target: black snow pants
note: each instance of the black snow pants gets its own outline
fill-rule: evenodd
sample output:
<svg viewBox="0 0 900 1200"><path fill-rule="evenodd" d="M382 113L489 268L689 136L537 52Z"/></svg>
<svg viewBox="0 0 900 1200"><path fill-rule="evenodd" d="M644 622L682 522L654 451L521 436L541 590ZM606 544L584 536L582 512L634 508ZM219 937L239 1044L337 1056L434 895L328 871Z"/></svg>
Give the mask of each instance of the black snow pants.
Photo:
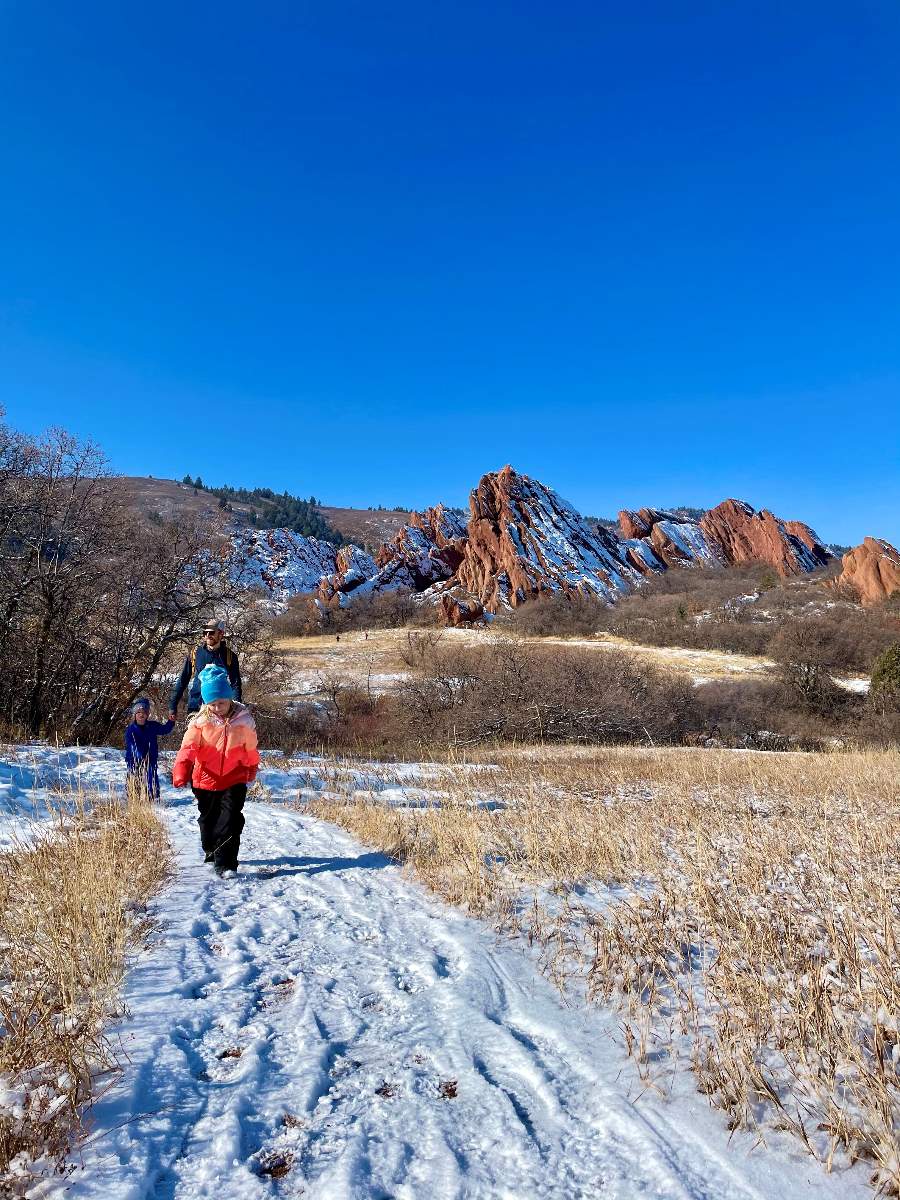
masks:
<svg viewBox="0 0 900 1200"><path fill-rule="evenodd" d="M246 798L247 784L239 783L220 791L192 788L199 807L198 819L202 847L207 856L212 855L217 869L237 869L240 838L245 822L242 809Z"/></svg>

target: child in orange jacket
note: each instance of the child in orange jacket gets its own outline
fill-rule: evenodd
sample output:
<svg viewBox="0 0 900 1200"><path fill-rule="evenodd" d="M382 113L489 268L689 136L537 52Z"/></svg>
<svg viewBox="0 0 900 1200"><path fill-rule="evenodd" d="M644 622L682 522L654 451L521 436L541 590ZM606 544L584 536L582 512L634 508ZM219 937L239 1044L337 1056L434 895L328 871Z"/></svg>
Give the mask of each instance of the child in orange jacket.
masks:
<svg viewBox="0 0 900 1200"><path fill-rule="evenodd" d="M198 804L201 842L206 862L214 862L217 874L237 869L240 838L244 825L243 807L248 786L255 778L259 762L256 728L248 707L235 702L227 673L222 667L212 664L202 670L199 677L203 708L189 723L173 767L173 785L181 788L190 783Z"/></svg>

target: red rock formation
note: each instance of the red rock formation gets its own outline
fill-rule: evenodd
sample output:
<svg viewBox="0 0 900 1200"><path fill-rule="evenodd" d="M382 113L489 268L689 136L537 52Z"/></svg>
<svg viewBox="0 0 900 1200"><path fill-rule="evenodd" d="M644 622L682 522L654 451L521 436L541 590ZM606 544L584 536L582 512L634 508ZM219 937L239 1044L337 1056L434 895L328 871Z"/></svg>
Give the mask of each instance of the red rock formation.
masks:
<svg viewBox="0 0 900 1200"><path fill-rule="evenodd" d="M627 510L621 510L618 514L619 524L624 538L631 540L643 539L648 536L651 530L652 523L645 520L642 514L649 510L641 510L634 512Z"/></svg>
<svg viewBox="0 0 900 1200"><path fill-rule="evenodd" d="M340 548L335 555L335 571L331 574L322 577L317 588L317 596L325 606L335 606L340 604L342 595L348 594L358 589L371 590L365 587L376 574L376 564L372 557L359 547L351 544Z"/></svg>
<svg viewBox="0 0 900 1200"><path fill-rule="evenodd" d="M664 511L651 508L643 508L637 511L621 510L618 514L619 524L625 539L641 539L649 536L654 525L658 522L666 519L675 521L680 520L672 514Z"/></svg>
<svg viewBox="0 0 900 1200"><path fill-rule="evenodd" d="M798 522L783 522L768 510L757 512L746 502L730 499L705 513L700 522L700 527L708 543L718 547L727 565L755 562L767 562L784 578L811 570L828 562L830 555L810 528Z"/></svg>
<svg viewBox="0 0 900 1200"><path fill-rule="evenodd" d="M439 505L421 514L413 513L410 524L401 529L393 539L379 548L375 556L381 578L374 585L379 589L387 585L407 587L415 591L421 591L452 577L463 559L466 540L464 522L456 514L448 513Z"/></svg>
<svg viewBox="0 0 900 1200"><path fill-rule="evenodd" d="M462 561L465 542L465 524L460 516L438 505L421 513L411 513L410 524L402 528L389 543L381 544L373 558L357 546L347 546L337 552L334 572L322 578L317 590L318 597L326 606L341 603L341 597L357 591L361 594L399 589L421 592L436 584L450 579Z"/></svg>
<svg viewBox="0 0 900 1200"><path fill-rule="evenodd" d="M631 539L626 543L622 543L624 561L643 576L655 574L665 570L665 566L656 556L647 539Z"/></svg>
<svg viewBox="0 0 900 1200"><path fill-rule="evenodd" d="M783 523L788 534L799 539L812 553L816 559L818 565L824 565L832 555L828 552L819 540L814 530L803 522L794 520L788 520Z"/></svg>
<svg viewBox="0 0 900 1200"><path fill-rule="evenodd" d="M725 565L717 546L709 544L697 521L680 514L649 508L643 508L634 513L623 509L619 514L620 529L631 544L627 550L629 561L639 560L636 564L644 575L670 567ZM635 543L643 543L652 553L648 558Z"/></svg>
<svg viewBox="0 0 900 1200"><path fill-rule="evenodd" d="M645 507L635 512L624 510L619 513L620 529L629 543L626 552L630 561L645 573L655 569L654 563L644 564L637 542L641 542L652 550L656 559L667 567L727 565L760 561L768 563L784 576L811 570L828 562L831 556L808 525L798 521L782 521L769 511L756 512L747 502L728 500L706 513L698 522L681 514Z"/></svg>
<svg viewBox="0 0 900 1200"><path fill-rule="evenodd" d="M439 602L445 623L454 627L483 620L485 613L484 607L478 599L460 587L452 587L440 594Z"/></svg>
<svg viewBox="0 0 900 1200"><path fill-rule="evenodd" d="M479 619L481 607L492 612L505 605L516 606L544 592L585 593L609 602L627 593L645 577L670 567L715 566L761 561L769 563L784 576L812 570L830 557L812 530L801 522L785 521L737 500L727 500L696 521L683 514L648 508L618 514L624 539L605 527L593 528L549 487L507 468L484 476L471 494L468 525L457 512L438 506L410 516L410 523L379 549L374 559L358 546L335 547L282 530L250 531L235 535L246 553L245 576L278 599L302 592L314 593L321 605L341 604L349 593L366 594L403 588L420 594L425 602L440 604L449 623Z"/></svg>
<svg viewBox="0 0 900 1200"><path fill-rule="evenodd" d="M503 604L516 606L544 591L584 592L608 599L627 593L639 579L638 572L624 558L619 540L605 529L594 530L552 490L506 466L502 471L485 475L470 496L470 513L463 559L454 579L493 613Z"/></svg>
<svg viewBox="0 0 900 1200"><path fill-rule="evenodd" d="M836 590L852 596L867 606L881 602L900 591L900 552L888 542L866 536L862 544L850 550L842 559L843 569L841 575L829 585Z"/></svg>
<svg viewBox="0 0 900 1200"><path fill-rule="evenodd" d="M466 537L466 520L459 512L446 509L441 503L423 511L411 513L409 524L425 533L429 540L442 549Z"/></svg>

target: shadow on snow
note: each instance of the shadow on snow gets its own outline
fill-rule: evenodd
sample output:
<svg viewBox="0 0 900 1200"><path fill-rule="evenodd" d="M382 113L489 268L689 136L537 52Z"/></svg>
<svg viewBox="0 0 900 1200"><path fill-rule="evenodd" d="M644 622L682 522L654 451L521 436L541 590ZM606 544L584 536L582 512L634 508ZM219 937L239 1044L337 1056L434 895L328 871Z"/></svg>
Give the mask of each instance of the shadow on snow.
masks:
<svg viewBox="0 0 900 1200"><path fill-rule="evenodd" d="M313 875L326 872L336 872L359 869L382 869L396 864L387 856L380 853L371 852L352 857L332 857L286 856L269 859L241 859L240 868L256 867L258 877L267 879L292 875Z"/></svg>

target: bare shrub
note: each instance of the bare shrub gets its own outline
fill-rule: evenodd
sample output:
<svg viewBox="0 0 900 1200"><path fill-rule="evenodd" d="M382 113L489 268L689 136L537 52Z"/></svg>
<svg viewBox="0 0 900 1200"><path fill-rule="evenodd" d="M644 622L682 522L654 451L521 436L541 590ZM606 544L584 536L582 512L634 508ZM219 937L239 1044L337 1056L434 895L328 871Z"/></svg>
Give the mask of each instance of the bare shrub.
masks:
<svg viewBox="0 0 900 1200"><path fill-rule="evenodd" d="M834 703L821 708L815 703L810 705L795 687L779 678L713 681L695 689L696 730L707 738L729 747L769 749L820 749L837 741L854 745L876 740L873 731L867 728L862 718L867 710L865 697L841 690Z"/></svg>
<svg viewBox="0 0 900 1200"><path fill-rule="evenodd" d="M868 744L884 748L900 746L900 706L888 708L880 708L876 705L871 705L860 717L855 739L859 745Z"/></svg>
<svg viewBox="0 0 900 1200"><path fill-rule="evenodd" d="M649 742L678 740L690 722L691 690L686 680L639 662L625 654L609 652L602 657L501 638L475 648L437 642L422 649L417 676L400 686L394 697L410 728L417 730L421 742L448 745L467 745L490 740L603 742L620 740Z"/></svg>
<svg viewBox="0 0 900 1200"><path fill-rule="evenodd" d="M413 597L413 593L407 589L394 589L380 592L371 592L360 595L351 593L343 607L334 614L334 628L342 630L357 630L399 628L411 624L417 616L419 608Z"/></svg>
<svg viewBox="0 0 900 1200"><path fill-rule="evenodd" d="M746 598L760 594L768 584L767 569L760 567L726 569L673 569L661 576L648 579L636 592L620 601L603 616L603 629L634 640L656 645L677 645L706 649L719 649L748 654L764 653L770 633L754 619L752 602Z"/></svg>
<svg viewBox="0 0 900 1200"><path fill-rule="evenodd" d="M418 632L408 631L400 647L400 658L404 665L414 672L427 671L435 665L436 653L444 640L443 631L439 630Z"/></svg>
<svg viewBox="0 0 900 1200"><path fill-rule="evenodd" d="M781 581L769 567L762 565L721 569L674 569L646 581L639 589L610 608L598 610L598 627L637 642L767 656L773 655L773 643L784 625L808 621L819 641L824 665L832 672L868 672L875 658L899 638L900 626L897 610L888 604L865 609L845 599L837 599L823 586L834 573L830 568L795 579Z"/></svg>
<svg viewBox="0 0 900 1200"><path fill-rule="evenodd" d="M831 670L835 657L822 633L822 622L817 619L791 620L779 627L770 644L770 651L778 666L782 682L794 695L798 703L812 712L823 714L831 712L842 703L847 693L836 685Z"/></svg>
<svg viewBox="0 0 900 1200"><path fill-rule="evenodd" d="M300 593L291 597L288 601L286 610L275 618L272 623L272 629L275 636L282 638L316 636L322 632L324 627L322 609L314 593Z"/></svg>
<svg viewBox="0 0 900 1200"><path fill-rule="evenodd" d="M542 594L514 610L510 623L511 630L530 636L588 636L596 631L602 618L602 612L606 605L598 598L577 593L550 592Z"/></svg>
<svg viewBox="0 0 900 1200"><path fill-rule="evenodd" d="M319 673L315 700L292 706L291 714L281 722L275 710L263 717L268 744L291 750L321 747L381 755L416 755L425 747L471 746L488 741L568 741L590 743L629 741L647 744L679 742L697 724L695 694L685 676L663 671L628 655L610 651L597 655L510 638L492 638L477 646L462 644L438 630L409 631L399 654L410 673L385 694L377 694L361 679L336 669Z"/></svg>
<svg viewBox="0 0 900 1200"><path fill-rule="evenodd" d="M819 654L824 665L832 672L869 672L878 656L900 637L900 619L882 607L864 608L843 604L836 604L832 607L799 616L795 619L808 624L819 644Z"/></svg>
<svg viewBox="0 0 900 1200"><path fill-rule="evenodd" d="M343 598L343 604L323 605L314 592L293 596L289 601L286 611L275 619L273 628L277 637L302 637L349 631L400 628L411 625L434 626L440 624L440 609L435 605L417 602L410 589L392 589L376 592L351 593Z"/></svg>
<svg viewBox="0 0 900 1200"><path fill-rule="evenodd" d="M778 681L765 679L740 681L711 681L696 690L697 730L717 740L724 746L743 747L759 745L761 731L787 733L784 710L786 695L784 686Z"/></svg>
<svg viewBox="0 0 900 1200"><path fill-rule="evenodd" d="M270 750L279 750L287 757L299 751L317 750L326 744L328 720L316 705L309 703L297 703L286 709L283 703L266 703L254 707L253 712L260 745Z"/></svg>

